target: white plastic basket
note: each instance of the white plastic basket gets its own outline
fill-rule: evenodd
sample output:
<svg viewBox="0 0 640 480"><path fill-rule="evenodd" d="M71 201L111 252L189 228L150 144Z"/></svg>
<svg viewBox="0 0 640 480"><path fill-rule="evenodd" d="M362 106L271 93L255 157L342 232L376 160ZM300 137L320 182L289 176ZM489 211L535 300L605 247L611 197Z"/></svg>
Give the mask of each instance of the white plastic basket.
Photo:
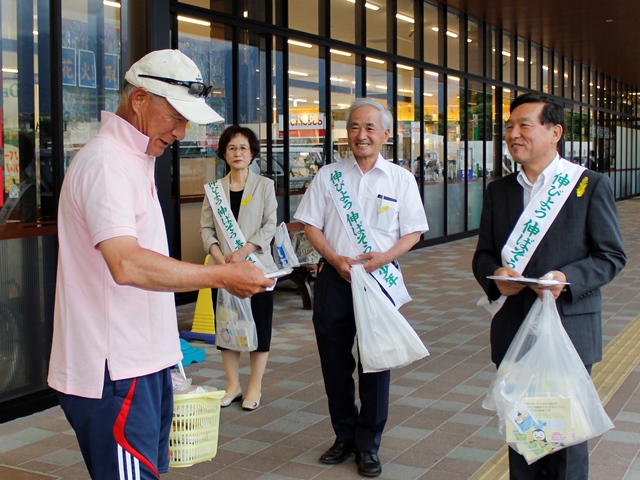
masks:
<svg viewBox="0 0 640 480"><path fill-rule="evenodd" d="M208 461L215 457L217 452L220 410L220 402L225 394L224 390L199 393L174 394L174 411L171 430L169 438L170 462L170 467L187 467L201 462Z"/></svg>

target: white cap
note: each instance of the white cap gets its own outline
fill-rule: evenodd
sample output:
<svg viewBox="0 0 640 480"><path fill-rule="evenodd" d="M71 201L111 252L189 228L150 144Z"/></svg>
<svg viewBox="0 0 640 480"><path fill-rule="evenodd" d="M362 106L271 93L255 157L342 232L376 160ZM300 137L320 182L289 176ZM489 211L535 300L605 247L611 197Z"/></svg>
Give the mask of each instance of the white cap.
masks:
<svg viewBox="0 0 640 480"><path fill-rule="evenodd" d="M191 122L198 124L206 124L225 121L207 104L204 97L189 93L190 89L188 84L197 83L204 85L200 70L192 60L178 50L165 49L154 51L149 53L132 65L125 75L125 81L137 87L142 87L152 93L165 98L181 115ZM167 83L169 81L185 82L187 85ZM162 80L148 77L160 77Z"/></svg>

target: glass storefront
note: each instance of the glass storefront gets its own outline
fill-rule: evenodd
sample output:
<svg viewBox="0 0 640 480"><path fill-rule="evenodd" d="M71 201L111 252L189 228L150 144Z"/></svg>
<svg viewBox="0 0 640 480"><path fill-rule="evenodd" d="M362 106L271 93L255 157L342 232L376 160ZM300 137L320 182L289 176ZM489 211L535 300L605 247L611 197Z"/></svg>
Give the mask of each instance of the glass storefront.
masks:
<svg viewBox="0 0 640 480"><path fill-rule="evenodd" d="M225 176L226 164L215 154L221 132L234 122L253 128L261 142L261 152L251 168L274 181L278 202L278 221L291 221L304 192L321 166L350 157L346 132L346 110L356 97L367 96L389 106L396 119L383 155L414 173L432 229L423 236L423 245L473 234L478 227L485 185L515 169L502 139L514 96L530 90L556 95L567 111L567 128L562 155L612 177L616 198L639 195L638 85L626 85L589 66L433 0L411 1L318 0L281 2L188 0L124 2L103 0L0 0L2 81L0 161L0 405L45 391L57 257L56 212L58 194L68 164L99 128L101 110L116 111L124 73L130 63L150 49L150 37L184 52L198 64L206 82L214 86L209 102L226 122L206 126L190 125L184 140L172 149L173 161L157 166L172 181L166 194L173 208L166 209L167 223L180 230L171 250L176 257L199 264L204 258L198 230L204 183ZM157 21L136 24L141 4Z"/></svg>

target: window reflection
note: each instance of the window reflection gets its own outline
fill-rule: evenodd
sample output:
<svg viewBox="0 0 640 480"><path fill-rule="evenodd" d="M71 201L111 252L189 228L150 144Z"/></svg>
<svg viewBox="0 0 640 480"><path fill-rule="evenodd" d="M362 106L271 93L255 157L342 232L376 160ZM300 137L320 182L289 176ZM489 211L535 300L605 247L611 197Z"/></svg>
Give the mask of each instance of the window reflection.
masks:
<svg viewBox="0 0 640 480"><path fill-rule="evenodd" d="M351 2L344 0L331 0L331 14L330 35L332 39L339 40L353 44L356 42L355 33L356 29L355 12L355 1Z"/></svg>
<svg viewBox="0 0 640 480"><path fill-rule="evenodd" d="M479 227L483 195L482 178L485 174L484 168L485 132L486 123L484 113L487 106L487 100L482 89L483 85L478 82L469 82L466 117L466 135L468 156L467 213L467 229L474 229Z"/></svg>
<svg viewBox="0 0 640 480"><path fill-rule="evenodd" d="M288 159L283 158L285 149L281 148L279 152L274 150L274 156L289 175L290 211L294 213L303 195L318 170L325 163L324 144L326 132L326 106L320 104L320 90L324 88L324 83L320 77L319 72L323 71L317 45L302 46L298 44L293 44L289 39L289 94L288 103L289 107L288 126L289 155ZM281 124L281 139L284 134L284 125Z"/></svg>
<svg viewBox="0 0 640 480"><path fill-rule="evenodd" d="M397 54L403 56L410 58L414 58L414 54L415 50L414 45L415 33L414 4L413 0L398 0L397 5L396 23L397 23Z"/></svg>
<svg viewBox="0 0 640 480"><path fill-rule="evenodd" d="M291 29L313 34L318 34L318 27L319 23L318 16L319 9L318 4L318 0L309 0L299 1L288 1L288 24Z"/></svg>
<svg viewBox="0 0 640 480"><path fill-rule="evenodd" d="M100 124L100 110L115 112L120 95L120 8L102 4L99 9L89 8L88 3L65 0L62 4L62 45L64 142L65 152L64 167L65 171L78 150L84 146L98 131ZM96 29L96 24L105 31L102 36Z"/></svg>
<svg viewBox="0 0 640 480"><path fill-rule="evenodd" d="M397 147L398 163L405 168L410 171L419 179L420 173L419 159L420 153L420 123L416 117L420 105L416 105L416 94L414 82L414 68L403 64L397 64L397 112L396 116L397 126Z"/></svg>
<svg viewBox="0 0 640 480"><path fill-rule="evenodd" d="M356 67L354 54L341 50L331 49L331 100L332 128L333 150L331 154L333 162L352 156L348 145L348 139L346 125L346 114L348 107L352 104L356 97Z"/></svg>
<svg viewBox="0 0 640 480"><path fill-rule="evenodd" d="M502 61L502 80L505 82L510 83L514 81L512 71L514 67L513 62L516 62L516 54L515 45L513 39L513 35L505 32L502 37L502 49L501 53Z"/></svg>
<svg viewBox="0 0 640 480"><path fill-rule="evenodd" d="M389 89L393 84L392 74L387 69L387 62L376 57L366 57L366 81L365 85L366 89L366 96L375 100L388 107L390 103L389 99L393 97L393 92L389 92ZM383 145L381 152L382 156L387 159L394 159L393 140L391 135L388 142Z"/></svg>
<svg viewBox="0 0 640 480"><path fill-rule="evenodd" d="M445 115L440 102L444 91L440 76L437 72L426 70L424 74L423 106L424 116L423 120L424 130L424 183L423 192L424 206L429 222L429 231L425 233L424 238L436 238L444 235L444 190L443 186L444 164L444 138L445 132L444 123Z"/></svg>
<svg viewBox="0 0 640 480"><path fill-rule="evenodd" d="M50 81L49 44L40 44L39 37L40 26L47 30L49 25L38 25L38 17L49 18L48 9L34 10L34 2L3 1L0 6L2 21L2 86L3 94L0 100L0 114L2 118L2 130L0 142L0 224L23 222L27 223L53 219L55 215L53 201L53 172L51 144L51 99L46 82ZM8 288L0 282L0 290ZM21 29L28 29L28 35L25 31L20 36ZM41 80L46 87L40 89ZM40 55L40 48L45 53Z"/></svg>
<svg viewBox="0 0 640 480"><path fill-rule="evenodd" d="M180 143L180 193L182 197L203 195L203 185L225 176L226 163L216 155L219 137L226 126L232 122L233 117L232 104L233 95L231 84L232 61L231 56L230 28L217 24L201 25L180 21L179 26L179 49L194 61L202 73L205 84L214 86L207 102L225 119L224 123L201 125L190 123L184 139Z"/></svg>
<svg viewBox="0 0 640 480"><path fill-rule="evenodd" d="M481 48L481 41L478 21L469 18L468 23L467 37L468 67L469 72L478 75L483 75L483 64L484 66L483 52Z"/></svg>
<svg viewBox="0 0 640 480"><path fill-rule="evenodd" d="M386 2L379 1L381 2L365 2L366 26L366 31L367 39L366 43L367 47L382 51L387 51L387 9Z"/></svg>
<svg viewBox="0 0 640 480"><path fill-rule="evenodd" d="M447 11L447 28L445 35L447 42L447 67L459 70L461 66L460 63L461 50L460 43L461 34L460 23L460 17L458 13L453 11Z"/></svg>
<svg viewBox="0 0 640 480"><path fill-rule="evenodd" d="M437 65L438 63L438 53L439 49L438 34L439 29L438 16L438 7L436 2L425 1L423 6L424 10L424 21L423 25L424 29L423 33L424 41L424 61L430 63Z"/></svg>
<svg viewBox="0 0 640 480"><path fill-rule="evenodd" d="M529 81L529 53L528 42L522 38L518 38L517 43L517 54L516 58L517 74L517 85L524 87L528 87Z"/></svg>

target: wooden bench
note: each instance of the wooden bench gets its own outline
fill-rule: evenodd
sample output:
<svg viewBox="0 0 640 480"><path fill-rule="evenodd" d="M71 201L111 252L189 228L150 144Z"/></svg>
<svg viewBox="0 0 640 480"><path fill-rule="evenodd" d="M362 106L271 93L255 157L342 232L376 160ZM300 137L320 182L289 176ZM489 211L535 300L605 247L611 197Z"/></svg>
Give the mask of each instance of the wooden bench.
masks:
<svg viewBox="0 0 640 480"><path fill-rule="evenodd" d="M302 297L303 309L309 310L313 310L313 291L311 283L315 278L317 274L317 265L313 264L304 264L294 268L292 273L281 278L276 289L287 289L294 290ZM304 224L300 222L294 222L286 224L290 239L297 233L304 231ZM294 288L280 286L280 281L289 280L295 284Z"/></svg>

